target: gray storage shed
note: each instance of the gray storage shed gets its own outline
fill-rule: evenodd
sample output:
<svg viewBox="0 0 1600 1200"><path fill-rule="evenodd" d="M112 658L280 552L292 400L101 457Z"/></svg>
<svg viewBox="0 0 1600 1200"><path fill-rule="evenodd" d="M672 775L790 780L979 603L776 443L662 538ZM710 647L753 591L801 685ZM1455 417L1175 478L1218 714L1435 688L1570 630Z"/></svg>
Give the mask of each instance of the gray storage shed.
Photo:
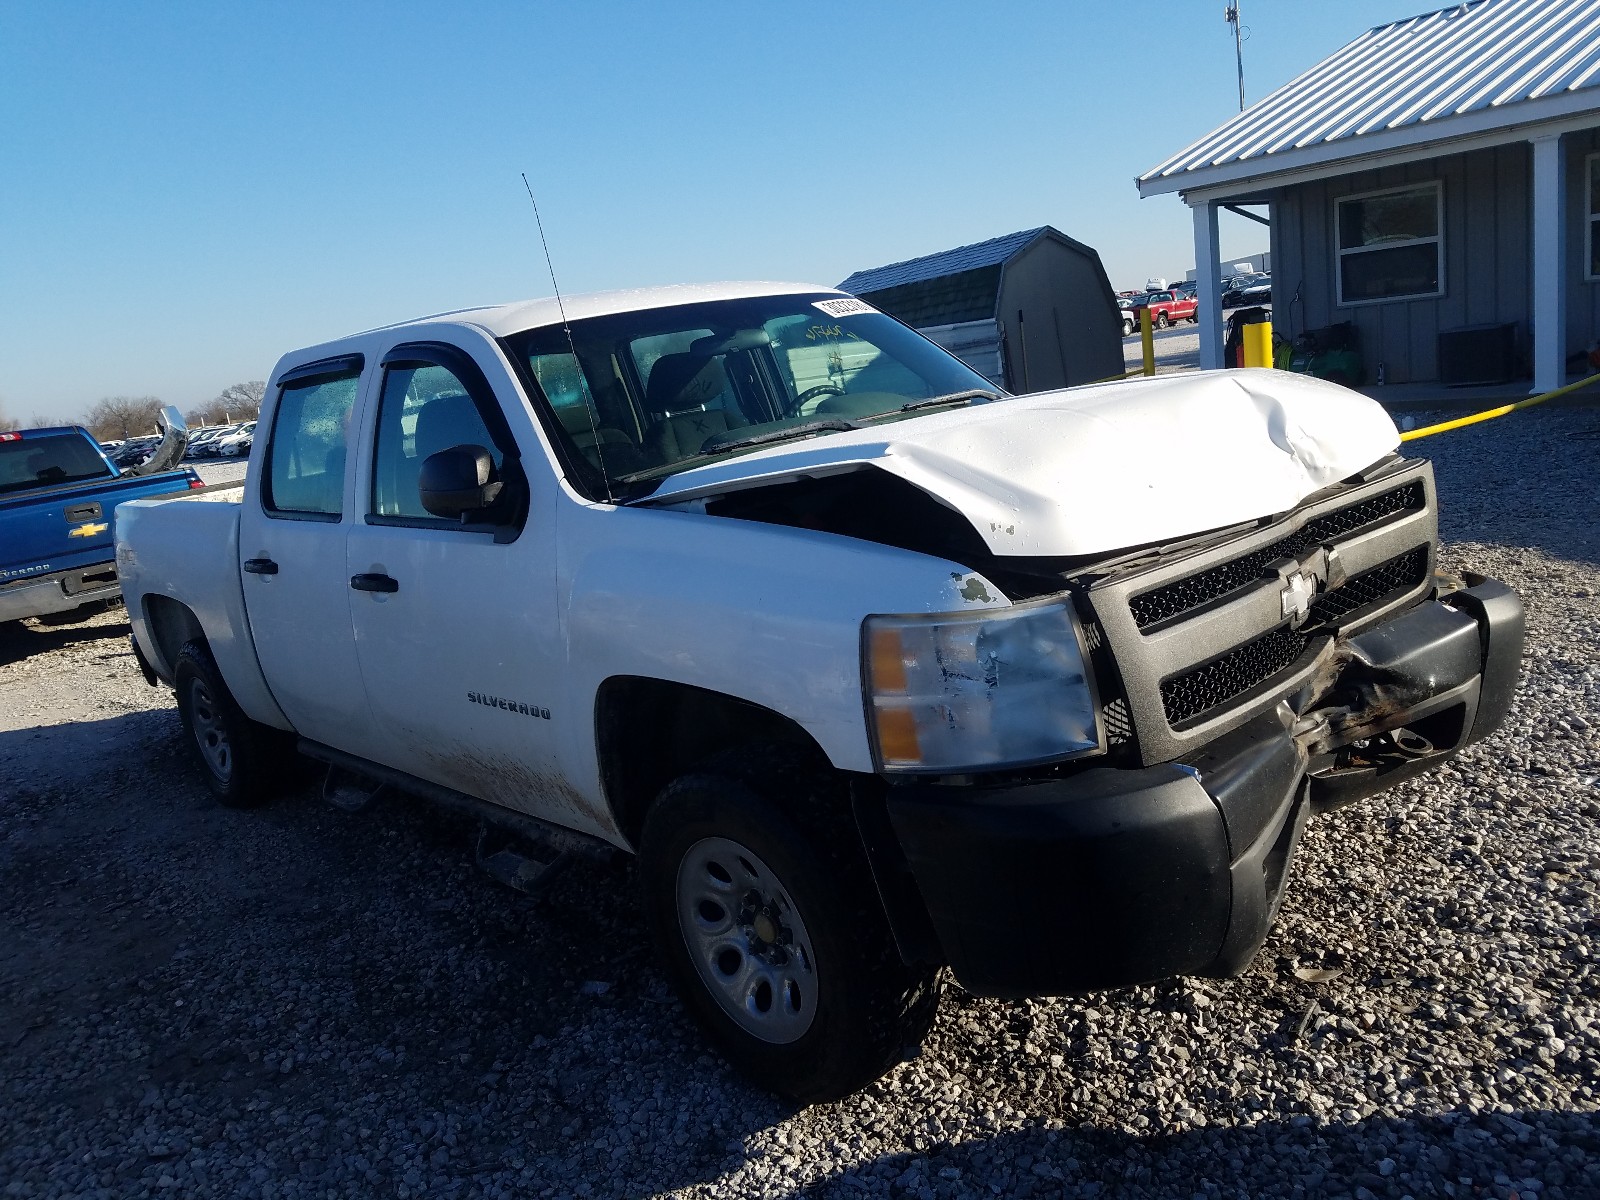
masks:
<svg viewBox="0 0 1600 1200"><path fill-rule="evenodd" d="M927 256L854 273L838 286L906 323L956 355L989 380L1014 393L1034 392L1105 379L1124 372L1121 319L1112 288L1096 251L1047 225Z"/></svg>

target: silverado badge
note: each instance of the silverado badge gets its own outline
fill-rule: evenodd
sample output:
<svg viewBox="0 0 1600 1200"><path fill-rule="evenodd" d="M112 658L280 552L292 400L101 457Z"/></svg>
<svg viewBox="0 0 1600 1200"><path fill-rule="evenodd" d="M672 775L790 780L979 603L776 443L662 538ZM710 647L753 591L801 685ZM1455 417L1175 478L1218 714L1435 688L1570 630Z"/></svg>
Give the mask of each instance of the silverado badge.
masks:
<svg viewBox="0 0 1600 1200"><path fill-rule="evenodd" d="M69 531L69 537L92 537L104 532L109 528L108 523L100 522L90 522L78 526Z"/></svg>

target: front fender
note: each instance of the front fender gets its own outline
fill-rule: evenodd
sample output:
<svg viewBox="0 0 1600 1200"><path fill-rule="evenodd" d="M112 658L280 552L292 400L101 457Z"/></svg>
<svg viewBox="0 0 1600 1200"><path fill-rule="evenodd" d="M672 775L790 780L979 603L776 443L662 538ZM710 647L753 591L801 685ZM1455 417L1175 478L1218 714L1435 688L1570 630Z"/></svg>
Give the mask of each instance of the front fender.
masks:
<svg viewBox="0 0 1600 1200"><path fill-rule="evenodd" d="M572 709L591 711L599 685L612 676L640 676L687 684L746 700L793 720L811 736L836 768L861 772L873 771L861 687L860 641L862 620L870 614L959 611L1010 606L1010 602L990 582L956 563L841 536L679 511L597 507L574 509L559 541Z"/></svg>

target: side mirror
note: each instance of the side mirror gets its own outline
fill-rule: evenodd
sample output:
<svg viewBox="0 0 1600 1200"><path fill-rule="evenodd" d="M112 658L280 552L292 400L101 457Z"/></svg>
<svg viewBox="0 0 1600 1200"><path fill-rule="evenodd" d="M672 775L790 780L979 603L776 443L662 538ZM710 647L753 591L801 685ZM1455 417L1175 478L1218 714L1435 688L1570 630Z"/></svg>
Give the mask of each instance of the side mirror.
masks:
<svg viewBox="0 0 1600 1200"><path fill-rule="evenodd" d="M419 472L419 495L424 509L435 516L450 519L460 519L469 513L490 507L501 494L504 485L498 480L490 452L480 445L466 444L452 447L428 456L424 461Z"/></svg>

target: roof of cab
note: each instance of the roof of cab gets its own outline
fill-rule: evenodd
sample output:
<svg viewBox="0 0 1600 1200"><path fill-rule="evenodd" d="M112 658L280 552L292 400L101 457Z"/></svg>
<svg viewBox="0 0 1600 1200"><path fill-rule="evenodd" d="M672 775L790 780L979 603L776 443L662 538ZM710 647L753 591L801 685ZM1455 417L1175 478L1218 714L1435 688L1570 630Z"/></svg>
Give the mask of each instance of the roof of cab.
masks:
<svg viewBox="0 0 1600 1200"><path fill-rule="evenodd" d="M579 294L563 297L561 304L553 297L441 313L363 331L369 333L421 324L456 323L477 325L497 337L561 322L564 316L569 321L619 313L711 301L748 298L757 296L820 293L839 294L836 288L806 283L750 281L675 285Z"/></svg>

